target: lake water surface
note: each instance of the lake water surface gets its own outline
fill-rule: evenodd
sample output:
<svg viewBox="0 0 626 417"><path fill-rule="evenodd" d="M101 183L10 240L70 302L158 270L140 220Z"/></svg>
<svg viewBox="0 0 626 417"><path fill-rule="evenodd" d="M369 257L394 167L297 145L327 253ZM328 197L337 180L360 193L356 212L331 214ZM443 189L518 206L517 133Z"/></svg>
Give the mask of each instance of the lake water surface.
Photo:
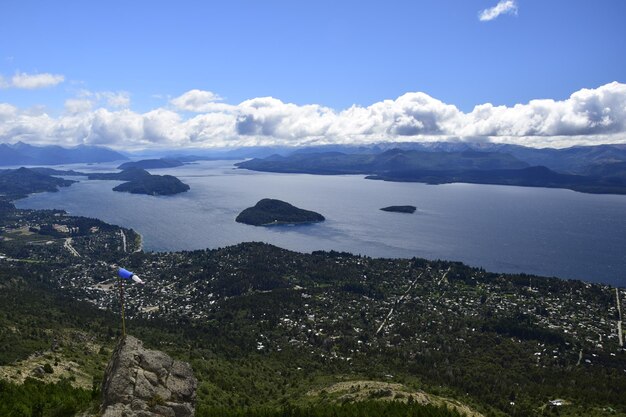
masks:
<svg viewBox="0 0 626 417"><path fill-rule="evenodd" d="M467 184L432 185L365 180L362 176L324 176L263 173L234 169L232 161L211 161L165 170L149 170L153 173L175 175L192 187L189 192L167 197L158 197L112 192L118 181L89 181L85 179L57 193L40 193L18 201L16 205L21 208L61 208L74 215L93 217L134 229L143 236L144 250L171 251L221 247L246 241L263 241L288 249L305 252L321 249L331 249L378 257L419 257L462 261L468 264L499 272L521 272L566 278L574 278L626 286L626 196L582 194L568 190ZM277 198L324 215L327 220L320 224L301 226L258 227L240 224L233 221L239 212L263 198ZM390 213L378 210L388 205L414 205L419 208L415 214ZM65 168L87 171L114 170L112 165L72 165Z"/></svg>

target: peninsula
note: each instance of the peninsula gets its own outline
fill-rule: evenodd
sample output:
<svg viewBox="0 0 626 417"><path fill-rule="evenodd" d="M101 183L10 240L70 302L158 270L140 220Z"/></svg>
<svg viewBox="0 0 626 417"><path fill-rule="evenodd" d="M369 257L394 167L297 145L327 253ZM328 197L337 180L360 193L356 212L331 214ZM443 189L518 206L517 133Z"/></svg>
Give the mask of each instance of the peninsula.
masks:
<svg viewBox="0 0 626 417"><path fill-rule="evenodd" d="M59 190L59 187L67 187L74 183L75 181L54 177L22 166L21 168L4 170L0 170L0 194L12 199L21 198L33 193L42 192L55 192Z"/></svg>

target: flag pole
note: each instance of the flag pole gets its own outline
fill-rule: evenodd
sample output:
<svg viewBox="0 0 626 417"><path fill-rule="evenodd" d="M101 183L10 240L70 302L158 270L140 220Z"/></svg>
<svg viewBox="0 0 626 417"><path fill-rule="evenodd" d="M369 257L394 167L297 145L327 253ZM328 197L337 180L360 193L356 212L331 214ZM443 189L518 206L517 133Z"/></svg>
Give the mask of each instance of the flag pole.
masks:
<svg viewBox="0 0 626 417"><path fill-rule="evenodd" d="M121 308L122 330L122 338L125 338L126 334L125 321L124 297L124 293L123 288L124 288L123 281L120 276L119 278L118 276L119 283L120 295Z"/></svg>
<svg viewBox="0 0 626 417"><path fill-rule="evenodd" d="M124 290L124 280L130 280L139 284L144 284L144 281L140 279L137 275L132 272L120 267L112 266L118 269L118 275L119 283L121 311L122 327L122 338L125 338L126 334L125 319Z"/></svg>

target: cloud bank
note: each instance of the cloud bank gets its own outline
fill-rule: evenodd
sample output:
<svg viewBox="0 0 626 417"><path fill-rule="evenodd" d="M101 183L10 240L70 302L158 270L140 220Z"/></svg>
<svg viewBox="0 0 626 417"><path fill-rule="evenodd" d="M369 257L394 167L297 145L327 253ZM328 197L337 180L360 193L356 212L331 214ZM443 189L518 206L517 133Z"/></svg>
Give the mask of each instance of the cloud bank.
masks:
<svg viewBox="0 0 626 417"><path fill-rule="evenodd" d="M0 88L36 89L50 87L57 85L63 82L65 79L63 75L46 73L32 74L18 72L7 81L4 77L0 76Z"/></svg>
<svg viewBox="0 0 626 417"><path fill-rule="evenodd" d="M479 140L539 147L560 147L606 143L626 143L626 84L613 82L594 89L580 89L564 100L541 99L511 106L495 106L489 103L478 105L470 112L463 112L453 105L445 103L422 92L409 92L393 100L384 100L365 107L356 105L340 111L316 104L298 105L270 97L255 98L236 104L218 102L219 96L210 91L192 90L172 100L168 106L141 113L130 110L128 93L82 93L77 97L66 101L64 113L56 118L36 109L20 109L8 103L0 103L0 142L26 141L32 143L51 143L63 145L90 144L105 145L120 149L195 147L230 147L266 145L297 146L320 144L360 144L390 141L412 141Z"/></svg>
<svg viewBox="0 0 626 417"><path fill-rule="evenodd" d="M479 13L479 21L490 21L495 19L503 14L511 14L516 15L518 9L515 0L500 0L496 6L489 8L484 10Z"/></svg>
<svg viewBox="0 0 626 417"><path fill-rule="evenodd" d="M178 97L170 101L177 109L185 111L198 112L198 113L211 111L214 107L213 104L217 101L221 101L221 97L214 93L209 91L204 91L196 89L193 89Z"/></svg>

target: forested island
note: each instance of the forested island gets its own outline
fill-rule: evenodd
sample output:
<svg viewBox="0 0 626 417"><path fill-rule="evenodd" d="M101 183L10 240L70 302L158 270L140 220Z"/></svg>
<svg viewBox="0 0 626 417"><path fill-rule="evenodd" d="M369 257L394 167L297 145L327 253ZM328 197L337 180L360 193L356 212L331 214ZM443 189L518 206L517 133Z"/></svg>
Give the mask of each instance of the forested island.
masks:
<svg viewBox="0 0 626 417"><path fill-rule="evenodd" d="M264 226L288 224L304 224L320 222L325 220L324 216L318 213L312 211L301 209L283 201L274 199L261 199L255 206L244 209L235 219L237 222L257 226Z"/></svg>
<svg viewBox="0 0 626 417"><path fill-rule="evenodd" d="M389 212L406 213L411 214L415 212L417 208L417 207L410 205L399 205L397 206L390 206L382 208L380 210Z"/></svg>
<svg viewBox="0 0 626 417"><path fill-rule="evenodd" d="M113 188L113 191L126 192L134 194L159 195L172 195L188 191L191 187L189 185L185 184L175 177L170 175L152 175L123 183Z"/></svg>

